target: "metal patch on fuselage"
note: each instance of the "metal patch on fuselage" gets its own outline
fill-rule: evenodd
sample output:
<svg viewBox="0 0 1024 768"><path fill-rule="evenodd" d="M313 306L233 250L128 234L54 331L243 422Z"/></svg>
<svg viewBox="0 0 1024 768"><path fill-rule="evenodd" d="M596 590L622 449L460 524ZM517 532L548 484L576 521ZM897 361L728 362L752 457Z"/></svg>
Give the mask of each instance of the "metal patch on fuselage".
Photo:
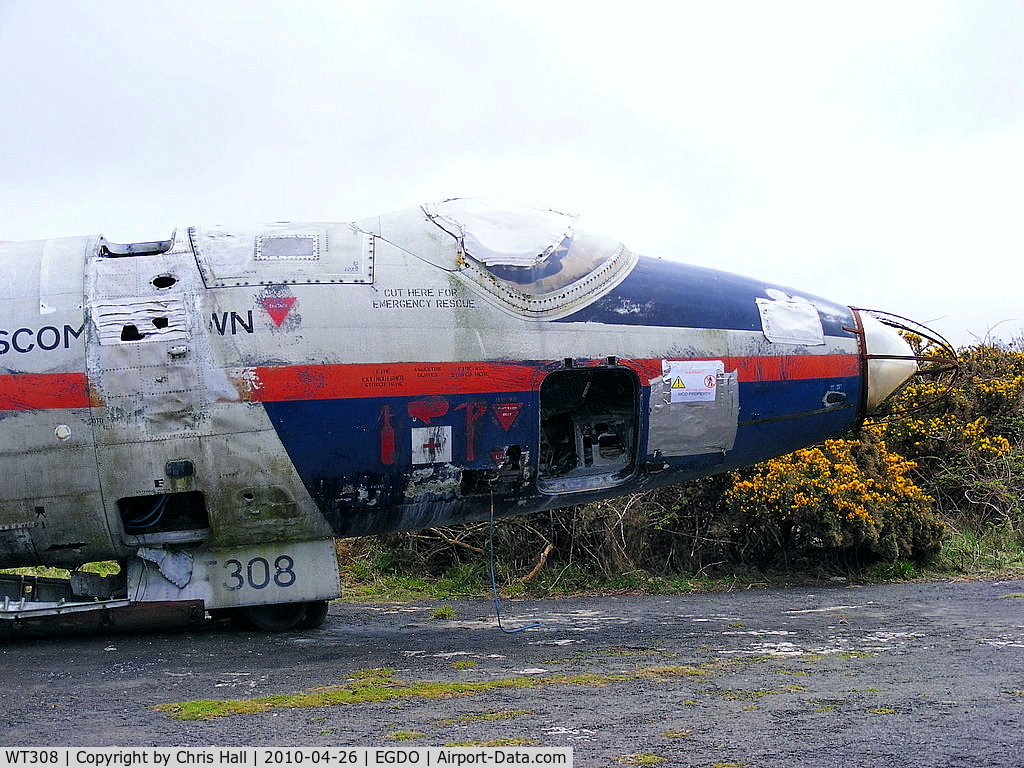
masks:
<svg viewBox="0 0 1024 768"><path fill-rule="evenodd" d="M738 380L735 371L726 372L723 360L702 361L662 360L663 375L651 381L649 451L658 451L665 456L689 456L725 452L732 449L736 438L739 411Z"/></svg>
<svg viewBox="0 0 1024 768"><path fill-rule="evenodd" d="M781 343L818 346L825 344L823 326L818 311L813 303L800 297L792 297L777 289L768 289L769 298L756 298L765 337L773 343Z"/></svg>
<svg viewBox="0 0 1024 768"><path fill-rule="evenodd" d="M256 236L254 258L258 261L302 260L313 261L320 259L320 242L322 235L319 231L302 234L260 234Z"/></svg>

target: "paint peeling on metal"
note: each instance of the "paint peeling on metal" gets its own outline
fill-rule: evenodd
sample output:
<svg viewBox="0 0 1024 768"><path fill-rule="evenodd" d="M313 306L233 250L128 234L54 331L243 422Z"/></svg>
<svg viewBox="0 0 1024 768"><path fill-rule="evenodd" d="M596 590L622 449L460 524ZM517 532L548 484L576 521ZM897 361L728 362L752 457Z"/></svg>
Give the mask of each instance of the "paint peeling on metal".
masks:
<svg viewBox="0 0 1024 768"><path fill-rule="evenodd" d="M0 468L12 469L0 503L0 555L6 563L78 565L89 560L122 559L150 599L184 598L154 563L133 556L137 545L195 552L189 595L205 600L225 582L224 560L299 558L292 542L487 519L489 491L501 493L498 515L559 507L576 490L594 496L619 482L637 488L655 482L643 468L645 458L711 455L710 459L664 461L658 483L679 469L747 458L761 448L755 440L737 439L739 380L752 418L764 406L785 417L820 402L823 391L788 384L815 380L859 394L857 340L843 331L846 309L822 302L820 315L829 343L794 350L779 343L796 323L774 305L808 307L779 290L760 325L754 298L766 296L761 282L714 283L668 269L652 269L617 242L592 238L555 214L554 225L516 231L509 242L482 217L443 230L419 208L349 224L280 224L234 231L221 228L179 230L170 250L112 257L99 254L96 237L0 247L1 337L11 344L0 373L0 403L21 409L0 423ZM628 449L614 466L546 495L538 486L538 392L552 371L580 367L629 367L643 387L615 406L630 410ZM202 493L209 526L153 534L180 537L128 541L116 500L182 492ZM715 397L674 403L661 367L663 360L722 360ZM743 321L718 328L690 322L692 303ZM167 463L188 460L195 468L186 478L169 475ZM335 555L326 543L317 549L325 571ZM179 583L186 578L173 559L163 565ZM844 427L843 414L832 408L828 429ZM217 598L221 605L238 605L239 590ZM326 576L323 590L297 599L330 597ZM679 295L673 280L692 287Z"/></svg>
<svg viewBox="0 0 1024 768"><path fill-rule="evenodd" d="M190 552L182 550L172 551L160 548L141 547L137 552L138 557L156 565L161 575L178 588L184 588L191 579L193 568L193 558Z"/></svg>
<svg viewBox="0 0 1024 768"><path fill-rule="evenodd" d="M121 298L92 302L91 315L101 345L109 346L126 343L185 340L189 338L189 320L183 295L170 296L130 298ZM135 329L126 334L128 328Z"/></svg>
<svg viewBox="0 0 1024 768"><path fill-rule="evenodd" d="M462 469L452 464L442 464L412 471L405 492L405 497L410 500L417 498L450 499L457 496L461 485Z"/></svg>
<svg viewBox="0 0 1024 768"><path fill-rule="evenodd" d="M339 501L349 504L357 504L361 506L372 506L376 505L378 501L377 494L365 485L350 485L342 486L339 492L338 502Z"/></svg>
<svg viewBox="0 0 1024 768"><path fill-rule="evenodd" d="M650 315L655 306L654 302L646 302L642 303L634 301L628 298L623 298L617 307L614 307L611 311L618 315L637 315L639 316Z"/></svg>

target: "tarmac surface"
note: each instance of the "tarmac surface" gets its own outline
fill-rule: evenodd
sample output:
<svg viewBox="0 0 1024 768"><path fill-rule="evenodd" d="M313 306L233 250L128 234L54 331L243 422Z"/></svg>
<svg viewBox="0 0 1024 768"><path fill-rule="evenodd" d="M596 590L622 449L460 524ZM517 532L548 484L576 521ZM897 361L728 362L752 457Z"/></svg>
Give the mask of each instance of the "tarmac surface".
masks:
<svg viewBox="0 0 1024 768"><path fill-rule="evenodd" d="M501 602L505 628L541 624L513 635L500 632L489 601L453 601L454 618L443 618L442 603L398 605L332 604L326 624L317 630L276 635L216 626L196 631L0 642L0 746L422 746L512 744L574 747L575 765L786 766L1020 768L1024 763L1024 580L775 589L686 596L610 596ZM368 678L387 691L386 700L315 707L273 706L263 711L199 720L180 720L153 706L202 699L249 699L328 688L354 690Z"/></svg>

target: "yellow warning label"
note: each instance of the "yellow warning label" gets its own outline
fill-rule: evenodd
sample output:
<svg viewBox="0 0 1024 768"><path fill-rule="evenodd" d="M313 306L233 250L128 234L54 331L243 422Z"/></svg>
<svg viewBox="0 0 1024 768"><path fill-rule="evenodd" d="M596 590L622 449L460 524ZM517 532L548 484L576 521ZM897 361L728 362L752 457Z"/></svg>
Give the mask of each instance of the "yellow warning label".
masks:
<svg viewBox="0 0 1024 768"><path fill-rule="evenodd" d="M719 360L695 361L686 361L664 360L662 364L664 386L668 386L670 391L669 399L670 404L691 403L715 403L718 379L724 372L724 362Z"/></svg>

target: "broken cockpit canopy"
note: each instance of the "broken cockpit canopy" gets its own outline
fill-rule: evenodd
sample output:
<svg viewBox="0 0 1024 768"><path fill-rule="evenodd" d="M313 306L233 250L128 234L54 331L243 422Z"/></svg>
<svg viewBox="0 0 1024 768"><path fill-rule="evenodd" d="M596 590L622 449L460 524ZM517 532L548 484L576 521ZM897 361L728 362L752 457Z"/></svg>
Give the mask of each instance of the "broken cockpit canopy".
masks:
<svg viewBox="0 0 1024 768"><path fill-rule="evenodd" d="M463 257L463 274L508 308L530 315L547 315L569 310L610 290L629 272L636 259L619 241L574 229L577 216L546 209L504 206L477 200L456 199L426 205L423 210L435 224L458 240Z"/></svg>

